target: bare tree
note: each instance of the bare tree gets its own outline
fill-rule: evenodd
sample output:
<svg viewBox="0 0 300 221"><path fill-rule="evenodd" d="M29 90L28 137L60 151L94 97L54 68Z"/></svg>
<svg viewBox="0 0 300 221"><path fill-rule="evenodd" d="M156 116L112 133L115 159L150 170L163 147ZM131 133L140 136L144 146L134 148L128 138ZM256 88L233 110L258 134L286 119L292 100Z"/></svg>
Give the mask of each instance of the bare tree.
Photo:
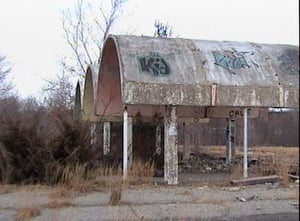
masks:
<svg viewBox="0 0 300 221"><path fill-rule="evenodd" d="M77 0L75 7L71 11L70 9L63 12L63 20L62 22L65 39L72 52L72 58L65 57L61 59L61 64L63 69L73 74L73 75L83 77L86 71L87 65L92 64L99 63L103 44L120 14L122 7L126 0L109 0L103 1L98 6L93 5L86 0Z"/></svg>
<svg viewBox="0 0 300 221"><path fill-rule="evenodd" d="M171 27L167 24L165 24L161 22L158 20L156 20L154 24L155 30L154 36L159 37L171 37L173 33L172 28L173 27Z"/></svg>
<svg viewBox="0 0 300 221"><path fill-rule="evenodd" d="M45 99L45 105L52 108L65 109L70 109L73 107L74 103L74 88L71 80L69 75L68 75L63 71L62 75L59 75L55 77L56 78L50 80L46 80L47 84L44 86L43 90L47 95Z"/></svg>
<svg viewBox="0 0 300 221"><path fill-rule="evenodd" d="M9 95L13 87L11 82L7 80L8 75L11 71L11 65L6 61L6 57L0 54L0 99L1 99Z"/></svg>

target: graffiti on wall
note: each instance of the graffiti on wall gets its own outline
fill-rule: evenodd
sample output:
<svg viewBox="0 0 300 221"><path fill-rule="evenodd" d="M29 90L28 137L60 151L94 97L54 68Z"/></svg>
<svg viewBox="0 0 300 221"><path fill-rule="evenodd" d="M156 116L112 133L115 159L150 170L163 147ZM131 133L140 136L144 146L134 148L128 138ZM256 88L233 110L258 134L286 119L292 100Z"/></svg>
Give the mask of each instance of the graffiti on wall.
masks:
<svg viewBox="0 0 300 221"><path fill-rule="evenodd" d="M245 55L248 54L252 55L255 53L251 52L241 52L237 51L234 49L231 50L233 51L226 51L220 52L214 51L212 52L215 60L215 64L221 66L232 74L236 74L234 70L234 69L249 68L250 68L250 66L247 62Z"/></svg>
<svg viewBox="0 0 300 221"><path fill-rule="evenodd" d="M165 76L170 74L170 68L164 58L157 53L150 53L149 55L141 56L137 58L140 72L145 72L149 74L151 74L155 76Z"/></svg>
<svg viewBox="0 0 300 221"><path fill-rule="evenodd" d="M289 50L285 50L283 54L277 58L281 62L279 66L282 71L287 74L294 75L299 74L299 51L297 50L287 49Z"/></svg>

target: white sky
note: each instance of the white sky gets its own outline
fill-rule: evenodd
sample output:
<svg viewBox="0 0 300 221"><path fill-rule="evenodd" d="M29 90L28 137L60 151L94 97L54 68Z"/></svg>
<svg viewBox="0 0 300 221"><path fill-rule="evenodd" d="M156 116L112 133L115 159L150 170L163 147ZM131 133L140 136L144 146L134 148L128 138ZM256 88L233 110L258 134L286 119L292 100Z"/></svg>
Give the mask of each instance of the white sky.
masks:
<svg viewBox="0 0 300 221"><path fill-rule="evenodd" d="M123 14L112 33L117 34L131 32L136 35L145 35L154 36L154 21L157 19L164 23L168 23L173 29L173 37L178 37L195 39L216 40L248 41L260 43L278 43L299 45L299 5L298 0L178 0L128 0L123 9ZM45 83L43 79L48 79L62 73L57 60L64 55L68 55L69 49L64 41L61 23L61 10L72 7L76 0L0 0L0 50L14 66L12 72L13 80L19 93L23 98L32 95L38 97L41 86Z"/></svg>

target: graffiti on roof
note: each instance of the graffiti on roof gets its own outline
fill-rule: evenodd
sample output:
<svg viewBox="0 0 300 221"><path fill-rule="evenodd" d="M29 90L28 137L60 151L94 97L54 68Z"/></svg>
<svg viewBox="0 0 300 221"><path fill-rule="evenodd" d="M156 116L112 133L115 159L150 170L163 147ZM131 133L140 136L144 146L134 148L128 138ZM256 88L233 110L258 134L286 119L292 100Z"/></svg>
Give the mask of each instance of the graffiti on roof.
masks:
<svg viewBox="0 0 300 221"><path fill-rule="evenodd" d="M157 53L151 53L148 55L141 56L137 58L138 60L139 68L140 72L145 72L154 76L165 76L170 74L170 68L165 59Z"/></svg>
<svg viewBox="0 0 300 221"><path fill-rule="evenodd" d="M248 54L252 55L255 53L251 52L247 52L243 51L241 52L237 51L234 49L230 50L232 51L221 51L223 52L214 51L212 52L215 60L215 64L221 66L232 74L236 74L237 73L233 70L235 69L239 69L250 68L250 66L247 61L245 55Z"/></svg>
<svg viewBox="0 0 300 221"><path fill-rule="evenodd" d="M284 51L284 52L280 57L279 55L278 60L281 62L279 66L282 71L287 74L294 75L299 74L299 51L290 49L288 49Z"/></svg>

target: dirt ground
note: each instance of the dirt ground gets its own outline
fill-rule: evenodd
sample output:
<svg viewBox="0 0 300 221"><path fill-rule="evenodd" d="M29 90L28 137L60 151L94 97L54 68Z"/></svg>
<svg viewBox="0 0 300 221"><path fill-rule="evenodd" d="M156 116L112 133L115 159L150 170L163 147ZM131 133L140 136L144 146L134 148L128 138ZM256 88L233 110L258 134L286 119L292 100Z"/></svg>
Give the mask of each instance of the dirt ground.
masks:
<svg viewBox="0 0 300 221"><path fill-rule="evenodd" d="M79 221L88 220L92 221L107 220L233 220L245 217L254 217L246 220L262 220L257 218L265 215L272 216L272 220L281 220L281 217L289 216L289 220L298 220L299 214L299 186L296 182L291 183L286 187L281 187L278 183L271 184L271 183L249 186L234 187L232 186L225 187L209 185L209 186L197 182L175 186L170 186L154 183L152 184L132 186L122 190L121 199L118 205L113 206L109 204L112 191L108 189L82 193L66 191L57 187L53 188L42 186L27 186L14 188L5 186L1 186L0 203L0 221L19 220L52 221Z"/></svg>
<svg viewBox="0 0 300 221"><path fill-rule="evenodd" d="M95 181L93 189L86 191L80 191L72 190L62 186L53 187L38 185L30 186L0 185L0 221L21 220L48 221L83 221L88 220L92 221L113 220L207 220L215 221L234 220L299 220L299 179L284 177L278 182L244 186L231 186L230 179L241 177L242 172L238 162L229 172L227 167L214 167L215 164L224 162L224 148L212 148L203 155L196 155L200 157L209 157L210 161L202 158L202 167L197 168L202 170L192 171L182 168L179 175L179 185L171 186L165 184L163 177L157 177L147 178L146 182L133 185L124 185L120 190L120 199L116 206L110 203L114 192L113 185L104 187L101 183L101 179ZM257 151L254 147L251 154L251 164L249 168L249 176L265 175L269 173L289 173L292 168L296 176L299 165L299 149L269 149L262 148ZM210 159L217 159L216 162Z"/></svg>

